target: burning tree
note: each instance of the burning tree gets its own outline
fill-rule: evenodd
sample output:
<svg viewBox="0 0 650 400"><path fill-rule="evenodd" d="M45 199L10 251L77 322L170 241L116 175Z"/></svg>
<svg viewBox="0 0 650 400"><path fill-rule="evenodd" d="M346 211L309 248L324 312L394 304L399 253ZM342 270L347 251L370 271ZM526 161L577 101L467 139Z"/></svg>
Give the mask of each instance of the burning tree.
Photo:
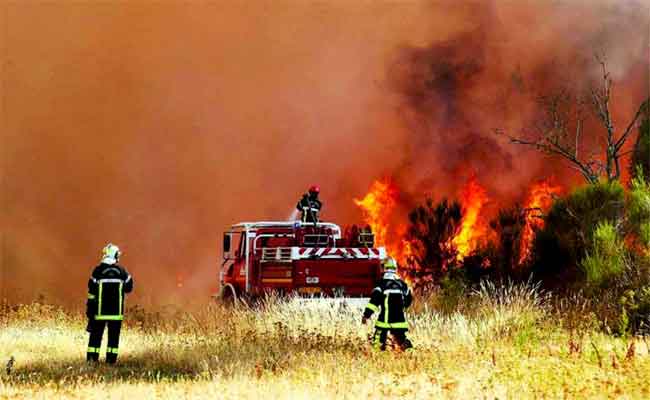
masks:
<svg viewBox="0 0 650 400"><path fill-rule="evenodd" d="M472 250L476 247L478 241L486 235L486 227L479 223L479 219L480 213L483 207L488 200L487 191L479 184L475 175L472 175L463 189L461 194L462 214L463 215L461 229L452 240L453 244L457 250L459 260L469 255Z"/></svg>
<svg viewBox="0 0 650 400"><path fill-rule="evenodd" d="M571 167L577 170L590 183L595 183L604 175L610 182L621 178L621 159L630 153L623 150L627 140L634 131L634 127L639 119L650 108L650 97L641 104L631 120L621 134L615 128L610 109L613 82L604 60L597 57L602 73L602 83L590 89L587 94L575 94L573 90L563 88L557 91L540 97L539 103L541 114L537 121L533 124L532 131L517 137L509 136L511 143L532 147L544 153L560 157L568 161ZM601 126L600 132L586 135L584 129L589 110L594 113ZM597 143L596 148L591 151L580 147L585 144L585 139L589 139L591 143Z"/></svg>
<svg viewBox="0 0 650 400"><path fill-rule="evenodd" d="M440 278L447 270L455 265L458 257L458 250L453 241L461 228L462 210L460 203L444 199L435 206L431 198L427 198L423 205L418 206L410 212L409 217L410 224L407 233L407 241L411 244L412 252L409 268L409 272L417 284L421 280L434 280Z"/></svg>
<svg viewBox="0 0 650 400"><path fill-rule="evenodd" d="M561 187L553 185L547 181L541 181L532 185L522 211L523 221L519 246L519 252L517 265L522 265L529 259L535 233L544 227L543 213L547 211L551 206L554 200L562 191Z"/></svg>
<svg viewBox="0 0 650 400"><path fill-rule="evenodd" d="M490 245L496 248L496 254L492 254L491 262L496 274L501 277L506 276L512 278L526 278L533 248L535 236L545 226L544 215L551 207L553 203L563 191L561 187L553 184L547 180L542 180L532 184L523 203L517 203L510 207L500 209L495 218L489 224L495 235L495 241Z"/></svg>
<svg viewBox="0 0 650 400"><path fill-rule="evenodd" d="M493 261L493 266L501 275L512 276L516 266L520 265L520 259L522 250L526 244L522 239L522 233L525 229L530 213L518 203L511 207L499 210L498 214L490 223L491 227L497 235L497 256Z"/></svg>
<svg viewBox="0 0 650 400"><path fill-rule="evenodd" d="M544 226L543 213L547 212L556 197L563 190L546 179L532 184L522 204L501 211L496 219L488 226L484 210L490 198L473 173L458 194L458 201L442 200L436 203L430 197L409 212L407 224L399 222L399 213L395 212L400 206L399 188L388 179L375 181L363 198L354 200L355 204L362 210L365 222L376 235L375 245L386 247L388 253L396 258L402 267L403 275L411 280L417 286L431 282L438 282L450 272L458 270L470 275L481 277L487 275L507 276L525 274L524 266L529 264L534 237Z"/></svg>
<svg viewBox="0 0 650 400"><path fill-rule="evenodd" d="M487 226L481 217L481 213L488 200L487 192L479 183L476 176L472 174L459 194L460 201L449 201L445 199L436 204L431 198L425 199L424 203L414 207L408 215L408 223L400 223L396 221L395 211L398 207L399 189L388 179L375 181L366 195L361 199L354 199L355 204L362 210L365 222L375 234L375 245L385 247L390 255L396 258L403 269L405 277L412 278L415 285L439 279L448 271L463 264L464 260L473 253L481 241L485 239L488 233Z"/></svg>

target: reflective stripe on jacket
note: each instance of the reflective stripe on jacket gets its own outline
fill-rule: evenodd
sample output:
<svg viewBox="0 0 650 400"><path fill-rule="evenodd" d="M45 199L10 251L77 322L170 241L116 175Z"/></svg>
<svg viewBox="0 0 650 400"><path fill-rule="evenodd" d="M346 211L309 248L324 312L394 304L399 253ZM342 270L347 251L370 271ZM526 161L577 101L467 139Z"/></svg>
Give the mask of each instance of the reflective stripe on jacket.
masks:
<svg viewBox="0 0 650 400"><path fill-rule="evenodd" d="M124 313L124 295L132 291L133 287L133 280L130 274L122 267L116 264L99 264L94 270L88 282L87 316L96 320L122 320Z"/></svg>
<svg viewBox="0 0 650 400"><path fill-rule="evenodd" d="M412 301L412 295L410 289L405 282L400 279L382 279L377 287L374 288L369 302L364 311L364 317L369 318L373 313L377 312L378 316L375 327L385 329L408 329L408 325L405 315L404 310L409 307Z"/></svg>

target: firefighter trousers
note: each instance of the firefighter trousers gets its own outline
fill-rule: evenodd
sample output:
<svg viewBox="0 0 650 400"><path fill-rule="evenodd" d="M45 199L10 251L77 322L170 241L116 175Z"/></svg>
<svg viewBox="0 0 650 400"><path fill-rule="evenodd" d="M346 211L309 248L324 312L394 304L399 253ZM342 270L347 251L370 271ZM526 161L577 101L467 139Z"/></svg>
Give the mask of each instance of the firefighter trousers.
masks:
<svg viewBox="0 0 650 400"><path fill-rule="evenodd" d="M391 334L394 342L397 347L404 351L412 348L413 346L409 339L406 336L407 329L396 329L376 328L373 338L373 347L377 348L383 351L386 350L386 344L389 331Z"/></svg>
<svg viewBox="0 0 650 400"><path fill-rule="evenodd" d="M111 364L117 361L120 334L122 321L103 321L94 320L90 322L91 329L87 353L87 361L98 361L103 334L106 326L108 333L108 340L106 356L106 362Z"/></svg>

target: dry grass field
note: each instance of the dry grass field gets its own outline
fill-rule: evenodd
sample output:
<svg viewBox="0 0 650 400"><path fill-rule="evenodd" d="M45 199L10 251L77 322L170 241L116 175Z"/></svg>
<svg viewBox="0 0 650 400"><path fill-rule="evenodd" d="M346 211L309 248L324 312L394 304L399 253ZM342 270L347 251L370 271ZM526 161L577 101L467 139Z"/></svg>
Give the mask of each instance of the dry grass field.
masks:
<svg viewBox="0 0 650 400"><path fill-rule="evenodd" d="M117 366L89 365L85 362L86 333L83 317L49 305L35 304L5 307L0 318L0 398L185 398L265 399L336 398L362 399L389 398L427 399L432 398L474 399L539 398L650 398L650 360L647 343L643 339L613 337L595 329L587 312L574 303L562 304L528 286L511 286L500 289L487 286L451 310L436 294L417 301L410 312L411 337L416 347L414 351L403 353L373 351L366 342L370 328L360 324L361 305L336 302L269 299L256 308L240 306L234 308L212 305L190 312L163 310L152 312L137 308L130 311L123 334Z"/></svg>

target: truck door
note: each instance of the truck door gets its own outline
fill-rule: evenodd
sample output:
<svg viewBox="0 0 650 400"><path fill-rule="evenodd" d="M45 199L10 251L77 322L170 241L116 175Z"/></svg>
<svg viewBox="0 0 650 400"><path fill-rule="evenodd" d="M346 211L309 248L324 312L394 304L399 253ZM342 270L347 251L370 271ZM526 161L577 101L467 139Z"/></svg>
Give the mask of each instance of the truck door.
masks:
<svg viewBox="0 0 650 400"><path fill-rule="evenodd" d="M221 267L222 282L224 277L228 277L230 279L239 280L242 255L243 238L244 234L241 232L231 232L224 233L223 252L223 259Z"/></svg>

